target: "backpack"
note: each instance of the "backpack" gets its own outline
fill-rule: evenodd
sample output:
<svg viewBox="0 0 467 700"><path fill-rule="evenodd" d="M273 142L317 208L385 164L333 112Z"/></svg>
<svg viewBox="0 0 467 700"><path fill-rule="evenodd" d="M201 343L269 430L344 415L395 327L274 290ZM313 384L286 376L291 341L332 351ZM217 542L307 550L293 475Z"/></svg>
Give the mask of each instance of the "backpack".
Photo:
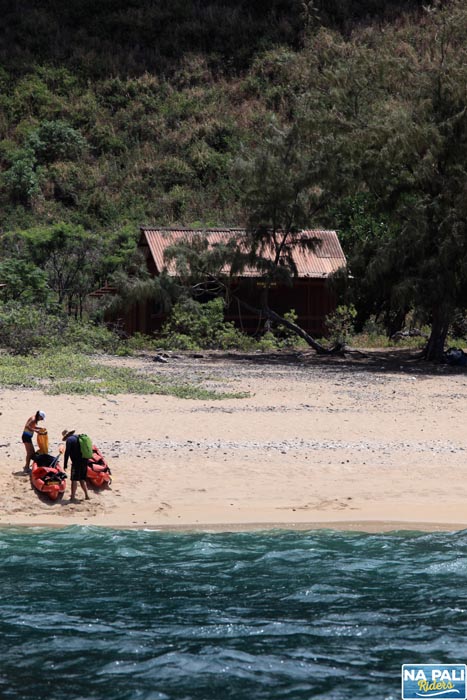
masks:
<svg viewBox="0 0 467 700"><path fill-rule="evenodd" d="M85 459L89 459L93 457L92 443L91 439L88 435L84 434L78 435L78 440L82 458Z"/></svg>

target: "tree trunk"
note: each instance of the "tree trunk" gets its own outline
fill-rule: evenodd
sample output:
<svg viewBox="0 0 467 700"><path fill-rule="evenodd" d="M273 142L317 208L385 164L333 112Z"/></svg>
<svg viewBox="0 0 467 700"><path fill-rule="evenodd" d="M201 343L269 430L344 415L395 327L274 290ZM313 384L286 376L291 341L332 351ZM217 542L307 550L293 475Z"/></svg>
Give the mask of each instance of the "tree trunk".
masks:
<svg viewBox="0 0 467 700"><path fill-rule="evenodd" d="M436 362L440 362L443 356L446 337L449 329L450 321L450 312L444 307L435 307L433 313L430 337L424 350L423 357L427 360Z"/></svg>

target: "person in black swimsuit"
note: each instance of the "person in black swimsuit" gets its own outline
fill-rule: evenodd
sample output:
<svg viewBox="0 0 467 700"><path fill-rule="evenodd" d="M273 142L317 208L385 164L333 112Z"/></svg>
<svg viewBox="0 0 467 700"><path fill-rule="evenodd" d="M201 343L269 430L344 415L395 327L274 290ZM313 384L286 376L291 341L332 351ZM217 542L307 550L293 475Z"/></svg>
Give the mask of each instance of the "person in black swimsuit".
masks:
<svg viewBox="0 0 467 700"><path fill-rule="evenodd" d="M39 410L27 420L22 435L22 441L25 447L26 453L26 462L24 468L25 473L30 473L30 463L35 453L33 442L34 433L38 433L43 429L38 427L38 421L45 420L46 416L45 412Z"/></svg>

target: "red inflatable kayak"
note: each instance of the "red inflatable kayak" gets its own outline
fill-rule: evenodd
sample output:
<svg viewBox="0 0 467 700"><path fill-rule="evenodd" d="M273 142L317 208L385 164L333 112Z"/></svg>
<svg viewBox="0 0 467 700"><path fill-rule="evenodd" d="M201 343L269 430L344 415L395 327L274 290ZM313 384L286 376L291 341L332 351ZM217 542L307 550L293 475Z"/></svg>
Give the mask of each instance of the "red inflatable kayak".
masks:
<svg viewBox="0 0 467 700"><path fill-rule="evenodd" d="M104 457L98 448L93 444L93 458L88 459L87 476L88 483L97 488L109 487L112 482L111 471Z"/></svg>
<svg viewBox="0 0 467 700"><path fill-rule="evenodd" d="M55 458L50 455L38 455L35 462L33 462L30 476L33 487L38 491L47 495L52 500L57 500L64 492L66 488L66 473L60 467L58 461L58 457Z"/></svg>

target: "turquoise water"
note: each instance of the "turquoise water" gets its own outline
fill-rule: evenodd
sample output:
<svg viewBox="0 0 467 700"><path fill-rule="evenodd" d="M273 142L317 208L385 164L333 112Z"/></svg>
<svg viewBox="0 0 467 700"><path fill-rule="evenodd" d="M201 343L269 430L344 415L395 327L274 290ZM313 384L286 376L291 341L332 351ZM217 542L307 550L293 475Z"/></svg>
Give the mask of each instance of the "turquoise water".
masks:
<svg viewBox="0 0 467 700"><path fill-rule="evenodd" d="M173 534L138 531L117 531L93 528L70 528L62 530L0 530L1 591L0 636L0 697L5 699L214 700L345 698L400 698L400 664L467 661L467 533L416 534L404 533L377 535L329 532L292 532L219 534Z"/></svg>

